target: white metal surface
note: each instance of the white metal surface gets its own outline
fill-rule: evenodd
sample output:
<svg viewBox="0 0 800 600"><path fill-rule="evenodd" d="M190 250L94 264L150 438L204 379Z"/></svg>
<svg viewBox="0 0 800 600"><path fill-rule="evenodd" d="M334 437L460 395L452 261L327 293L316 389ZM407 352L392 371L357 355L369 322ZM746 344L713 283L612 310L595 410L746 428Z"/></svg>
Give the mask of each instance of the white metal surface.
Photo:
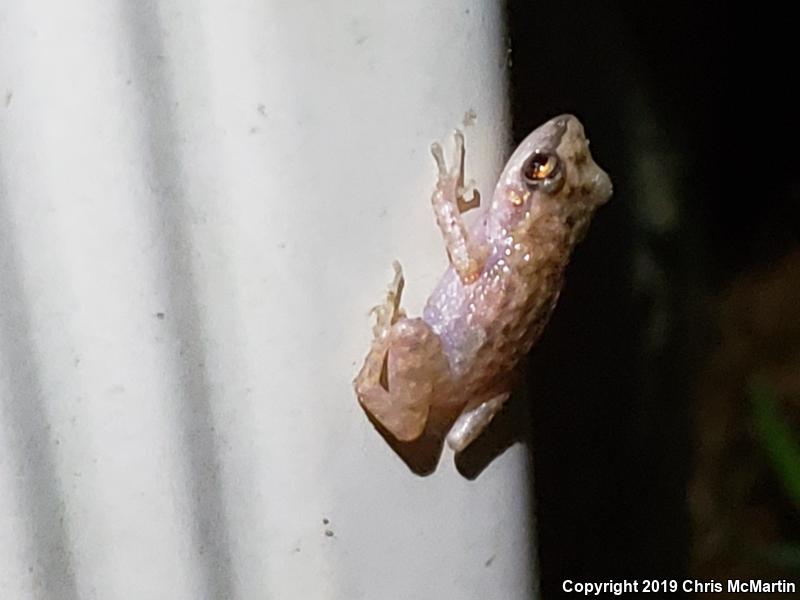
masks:
<svg viewBox="0 0 800 600"><path fill-rule="evenodd" d="M529 598L534 582L526 451L513 446L471 482L457 472L447 451L432 476L417 476L390 449L358 408L350 385L371 337L368 308L379 301L391 276L391 259L400 258L407 270L407 309L416 315L446 262L428 202L435 171L427 150L432 139L447 139L469 109L479 118L467 131L468 167L486 194L507 150L506 56L500 2L316 2L239 0L228 2L85 0L65 2L1 0L0 22L0 599L446 599Z"/></svg>

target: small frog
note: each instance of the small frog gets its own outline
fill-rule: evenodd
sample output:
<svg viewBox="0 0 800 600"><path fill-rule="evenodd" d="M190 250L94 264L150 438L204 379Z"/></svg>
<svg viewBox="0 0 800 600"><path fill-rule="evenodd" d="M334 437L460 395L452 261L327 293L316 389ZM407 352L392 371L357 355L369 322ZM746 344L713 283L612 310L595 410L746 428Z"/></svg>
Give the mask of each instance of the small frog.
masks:
<svg viewBox="0 0 800 600"><path fill-rule="evenodd" d="M499 179L488 210L472 227L467 227L461 214L480 205L479 195L464 184L464 136L455 131L455 165L448 170L440 144L430 147L438 169L438 179L431 203L445 243L450 264L428 301L421 318L408 318L400 305L404 279L399 262L394 263L395 276L384 303L373 309L377 317L372 345L354 385L360 403L388 432L400 441L412 441L421 436L433 410L458 415L447 436L448 445L457 453L467 448L491 422L511 393L513 369L540 336L557 303L571 251L584 235L596 208L608 200L613 190L609 177L591 158L581 122L570 114L551 119L531 133L512 154Z"/></svg>

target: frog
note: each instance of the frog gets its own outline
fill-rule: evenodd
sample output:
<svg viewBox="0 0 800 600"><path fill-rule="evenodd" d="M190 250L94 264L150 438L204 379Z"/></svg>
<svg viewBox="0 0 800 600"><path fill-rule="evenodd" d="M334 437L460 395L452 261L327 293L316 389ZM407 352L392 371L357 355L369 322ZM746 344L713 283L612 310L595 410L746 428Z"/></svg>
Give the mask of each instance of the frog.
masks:
<svg viewBox="0 0 800 600"><path fill-rule="evenodd" d="M383 302L374 308L375 321L371 346L353 383L358 401L371 418L399 442L411 442L421 437L433 413L456 415L447 428L446 443L456 453L462 452L482 434L503 407L513 391L518 365L540 338L558 302L564 282L566 268L576 245L584 238L596 209L607 202L613 193L610 176L594 162L582 123L572 114L553 117L527 135L510 156L499 177L487 209L469 225L463 215L481 206L481 198L472 182L465 183L465 141L462 131L454 131L454 160L449 168L441 144L433 143L431 149L438 173L431 204L448 256L448 267L429 297L420 317L409 317L401 305L405 280L400 262L393 261L394 276Z"/></svg>

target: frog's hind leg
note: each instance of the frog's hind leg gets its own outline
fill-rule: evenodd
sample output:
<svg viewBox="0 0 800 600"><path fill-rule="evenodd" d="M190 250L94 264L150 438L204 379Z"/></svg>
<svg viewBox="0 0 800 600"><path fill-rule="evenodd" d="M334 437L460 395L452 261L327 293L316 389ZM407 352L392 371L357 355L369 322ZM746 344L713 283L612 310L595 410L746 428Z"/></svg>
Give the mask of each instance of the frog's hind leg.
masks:
<svg viewBox="0 0 800 600"><path fill-rule="evenodd" d="M355 381L355 388L360 402L369 413L400 441L411 441L419 437L425 428L431 406L440 398L450 393L449 365L438 337L426 322L419 318L402 318L393 325L383 337L375 339L361 371Z"/></svg>
<svg viewBox="0 0 800 600"><path fill-rule="evenodd" d="M489 399L472 408L465 409L453 425L447 437L447 444L456 452L461 452L475 440L486 428L511 394L508 392L504 392Z"/></svg>
<svg viewBox="0 0 800 600"><path fill-rule="evenodd" d="M419 318L407 319L400 306L403 283L402 273L399 264L395 263L395 277L384 304L373 310L377 316L373 344L354 383L355 389L362 406L399 441L410 441L419 437L425 428L431 405L451 388L449 366L439 338L425 321Z"/></svg>

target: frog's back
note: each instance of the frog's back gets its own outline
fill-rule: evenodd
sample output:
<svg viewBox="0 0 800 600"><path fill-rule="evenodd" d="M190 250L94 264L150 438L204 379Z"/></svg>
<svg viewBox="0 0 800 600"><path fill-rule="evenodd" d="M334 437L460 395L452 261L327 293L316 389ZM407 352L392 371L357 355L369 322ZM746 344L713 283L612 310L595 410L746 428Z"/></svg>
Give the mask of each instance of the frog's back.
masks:
<svg viewBox="0 0 800 600"><path fill-rule="evenodd" d="M465 285L452 267L447 270L431 295L423 313L423 318L439 336L455 376L478 384L481 379L490 380L503 373L512 370L521 357L525 355L541 333L556 303L563 278L563 261L550 259L561 252L554 250L539 254L539 260L532 262L531 242L516 241L508 248L502 245L495 247L478 279L473 283Z"/></svg>

